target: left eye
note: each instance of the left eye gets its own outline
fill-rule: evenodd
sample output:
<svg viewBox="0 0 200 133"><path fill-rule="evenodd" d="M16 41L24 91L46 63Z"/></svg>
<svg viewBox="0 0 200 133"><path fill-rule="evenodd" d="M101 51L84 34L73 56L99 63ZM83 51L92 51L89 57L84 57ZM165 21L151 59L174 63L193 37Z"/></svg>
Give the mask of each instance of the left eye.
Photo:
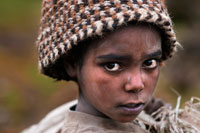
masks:
<svg viewBox="0 0 200 133"><path fill-rule="evenodd" d="M117 63L108 63L104 65L104 67L107 71L111 71L111 72L120 70L121 69L119 64Z"/></svg>
<svg viewBox="0 0 200 133"><path fill-rule="evenodd" d="M157 67L158 65L158 61L155 59L149 59L151 60L146 60L143 64L144 69L145 68L149 68L152 69Z"/></svg>

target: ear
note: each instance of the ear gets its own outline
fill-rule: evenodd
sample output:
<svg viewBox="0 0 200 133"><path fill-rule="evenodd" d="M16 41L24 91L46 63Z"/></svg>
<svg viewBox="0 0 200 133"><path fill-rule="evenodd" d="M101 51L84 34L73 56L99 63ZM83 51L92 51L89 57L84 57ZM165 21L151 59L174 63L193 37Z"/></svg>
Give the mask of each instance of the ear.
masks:
<svg viewBox="0 0 200 133"><path fill-rule="evenodd" d="M64 65L66 73L73 79L76 79L77 77L77 70L78 66L76 64L66 60L64 60Z"/></svg>

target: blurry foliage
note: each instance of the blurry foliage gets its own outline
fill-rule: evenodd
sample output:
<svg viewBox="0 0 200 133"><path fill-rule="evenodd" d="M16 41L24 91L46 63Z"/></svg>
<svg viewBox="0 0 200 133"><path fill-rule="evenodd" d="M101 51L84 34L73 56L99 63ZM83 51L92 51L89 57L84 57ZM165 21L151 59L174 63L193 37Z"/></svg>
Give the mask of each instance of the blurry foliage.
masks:
<svg viewBox="0 0 200 133"><path fill-rule="evenodd" d="M50 110L64 103L77 97L77 86L71 82L57 82L54 80L39 74L37 67L37 55L35 43L39 26L40 16L41 0L2 0L0 6L0 132L9 133L9 132L13 133L18 132L29 125L37 122ZM173 19L175 28L179 39L185 50L180 50L174 58L166 62L166 66L162 68L162 70L156 92L156 95L168 102L175 104L177 96L171 91L172 88L177 90L182 96L183 102L187 100L192 96L200 96L200 81L199 83L200 75L200 65L199 61L200 55L199 51L200 47L199 42L200 44L200 8L199 10L200 0L193 0L189 3L188 0L167 0L169 11Z"/></svg>
<svg viewBox="0 0 200 133"><path fill-rule="evenodd" d="M20 28L25 29L25 28L30 26L31 22L30 20L36 19L33 17L39 16L40 10L40 4L41 0L3 0L5 1L1 1L0 8L0 14L1 18L0 21L0 25L7 28L13 28L15 29Z"/></svg>
<svg viewBox="0 0 200 133"><path fill-rule="evenodd" d="M199 23L200 19L200 8L199 10L200 1L198 0L194 0L190 1L186 0L175 0L177 1L170 0L166 0L167 2L168 8L169 6L168 10L169 8L169 13L170 13L174 21L179 24L183 23L187 25L196 23L198 21Z"/></svg>

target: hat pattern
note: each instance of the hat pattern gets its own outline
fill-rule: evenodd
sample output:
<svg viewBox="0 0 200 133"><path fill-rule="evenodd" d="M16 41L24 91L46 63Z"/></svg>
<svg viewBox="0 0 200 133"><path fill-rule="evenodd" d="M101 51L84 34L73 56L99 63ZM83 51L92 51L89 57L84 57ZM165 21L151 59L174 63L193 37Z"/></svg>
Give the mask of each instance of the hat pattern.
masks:
<svg viewBox="0 0 200 133"><path fill-rule="evenodd" d="M42 7L42 13L40 30L39 35L37 40L37 44L39 55L39 69L43 74L46 69L53 69L52 65L56 65L56 60L58 60L62 55L67 53L73 46L78 44L81 41L93 36L98 35L103 35L105 30L113 30L120 26L125 25L129 22L133 21L140 22L144 22L151 23L156 25L162 30L163 30L166 36L166 42L164 47L168 49L164 53L166 59L171 57L176 48L179 44L176 39L171 20L168 13L163 0L43 0ZM48 73L45 72L46 75L56 78L54 75L53 77L49 70Z"/></svg>

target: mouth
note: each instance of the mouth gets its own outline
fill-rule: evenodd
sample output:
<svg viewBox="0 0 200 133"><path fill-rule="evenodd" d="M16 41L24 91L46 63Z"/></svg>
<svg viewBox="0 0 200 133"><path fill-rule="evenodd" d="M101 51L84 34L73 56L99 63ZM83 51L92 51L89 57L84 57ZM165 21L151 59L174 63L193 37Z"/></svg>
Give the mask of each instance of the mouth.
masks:
<svg viewBox="0 0 200 133"><path fill-rule="evenodd" d="M120 105L118 106L119 108L122 112L123 113L129 115L138 115L143 109L145 104L143 103L130 103L128 104Z"/></svg>

